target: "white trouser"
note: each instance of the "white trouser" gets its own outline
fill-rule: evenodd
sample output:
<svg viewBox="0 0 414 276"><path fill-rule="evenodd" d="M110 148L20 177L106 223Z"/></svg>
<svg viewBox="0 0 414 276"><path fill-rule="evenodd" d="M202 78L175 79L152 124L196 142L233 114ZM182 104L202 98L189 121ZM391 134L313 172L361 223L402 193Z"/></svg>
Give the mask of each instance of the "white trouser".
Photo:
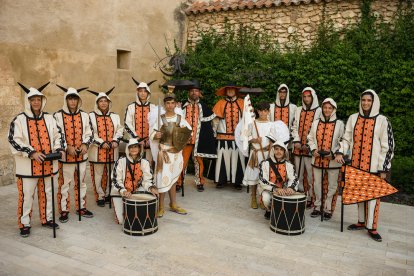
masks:
<svg viewBox="0 0 414 276"><path fill-rule="evenodd" d="M216 165L215 182L218 183L223 179L220 179L220 174L222 174L221 169L222 162L224 161L226 181L235 184L241 184L243 180L243 177L245 169L245 159L244 155L240 152L235 143L235 141L219 141L217 151L217 158ZM243 171L238 173L242 176L238 180L237 177L238 169ZM240 159L241 167L238 167L238 162ZM228 143L231 143L231 147L228 146Z"/></svg>
<svg viewBox="0 0 414 276"><path fill-rule="evenodd" d="M271 192L267 190L263 190L261 186L259 184L258 186L258 192L261 196L261 201L262 199L263 204L268 211L270 211L271 207L272 198L272 194Z"/></svg>
<svg viewBox="0 0 414 276"><path fill-rule="evenodd" d="M370 200L365 202L359 203L358 204L358 221L362 223L365 223L365 227L370 230L376 230L377 228L379 213L380 199L373 199L375 200Z"/></svg>
<svg viewBox="0 0 414 276"><path fill-rule="evenodd" d="M18 220L19 228L25 227L30 227L31 217L32 211L35 192L37 186L38 198L39 212L40 218L42 225L48 221L52 220L52 196L51 177L44 177L44 184L42 178L23 178L19 177L17 180L17 184L19 197L18 202Z"/></svg>
<svg viewBox="0 0 414 276"><path fill-rule="evenodd" d="M90 164L90 166L93 166L94 176L93 176L95 188L95 190L97 194L97 200L104 200L107 195L108 197L109 193L109 188L111 184L109 173L107 176L107 182L105 187L105 191L102 189L104 189L102 181L105 169L105 165L107 168L107 172L109 172L109 164L92 163L94 164Z"/></svg>
<svg viewBox="0 0 414 276"><path fill-rule="evenodd" d="M299 183L298 190L302 192L303 191L305 191L304 186L304 173L306 169L307 174L308 190L306 191L307 193L307 200L310 201L313 193L312 169L312 159L311 157L301 156L303 157L298 156L294 156L296 173L298 174L298 179ZM302 157L302 161L300 161L301 159ZM299 167L300 164L300 169Z"/></svg>
<svg viewBox="0 0 414 276"><path fill-rule="evenodd" d="M333 197L337 191L338 185L338 177L340 168L336 169L324 169L324 175L328 174L328 191L324 191L326 194L326 198L324 204L324 210L327 212L332 213L332 203ZM314 183L314 187L313 185L315 195L315 199L314 203L315 209L320 209L321 203L321 183L322 169L317 168L313 166Z"/></svg>
<svg viewBox="0 0 414 276"><path fill-rule="evenodd" d="M59 204L59 212L68 212L70 208L70 203L69 188L72 183L74 188L75 202L75 207L77 211L79 208L78 197L77 164L60 163L59 176L58 202ZM84 180L86 173L86 162L81 162L83 163L79 163L79 168L81 183L80 187L81 205L81 209L86 207L86 194L87 186Z"/></svg>

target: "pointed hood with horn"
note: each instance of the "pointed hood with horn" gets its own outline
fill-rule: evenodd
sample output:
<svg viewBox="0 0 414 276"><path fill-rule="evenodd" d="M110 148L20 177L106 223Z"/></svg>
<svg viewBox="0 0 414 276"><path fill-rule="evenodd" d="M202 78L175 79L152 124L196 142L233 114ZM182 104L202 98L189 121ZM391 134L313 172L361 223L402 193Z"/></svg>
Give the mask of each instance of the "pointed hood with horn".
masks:
<svg viewBox="0 0 414 276"><path fill-rule="evenodd" d="M56 84L61 90L65 92L63 107L63 111L67 113L71 113L67 105L67 97L72 96L76 96L80 99L79 100L76 112L74 113L78 113L82 105L82 101L80 97L79 92L80 92L88 88L89 87L85 87L77 89L71 87L67 88L64 87L57 84Z"/></svg>
<svg viewBox="0 0 414 276"><path fill-rule="evenodd" d="M288 151L287 146L284 142L280 140L276 140L272 145L272 147L269 153L269 155L273 161L276 161L276 159L274 155L274 149L276 146L280 147L284 149L284 155L283 159L288 161L289 155Z"/></svg>
<svg viewBox="0 0 414 276"><path fill-rule="evenodd" d="M322 103L322 111L320 117L321 120L325 122L326 120L326 119L323 113L323 108L324 104L331 104L334 108L334 109L331 115L328 119L328 122L331 122L336 120L337 118L336 113L337 109L337 105L335 101L331 98L326 98Z"/></svg>
<svg viewBox="0 0 414 276"><path fill-rule="evenodd" d="M28 88L26 87L22 84L18 82L17 81L18 84L23 90L26 94L24 99L25 107L24 113L29 117L34 117L30 103L29 99L34 96L40 96L42 99L42 104L40 117L42 116L47 100L46 96L40 92L51 82L48 82L37 89L33 87Z"/></svg>
<svg viewBox="0 0 414 276"><path fill-rule="evenodd" d="M318 98L315 91L312 87L307 87L303 89L302 94L302 107L304 110L312 110L317 108L318 106L319 108ZM308 109L303 101L303 94L308 91L311 93L312 97L312 102L310 108Z"/></svg>
<svg viewBox="0 0 414 276"><path fill-rule="evenodd" d="M138 139L136 138L133 138L129 139L128 143L125 149L125 155L129 162L134 163L134 161L131 157L129 153L129 147L133 146L134 145L140 145L140 151L137 161L141 160L145 151L144 150L144 141L148 138L142 138Z"/></svg>
<svg viewBox="0 0 414 276"><path fill-rule="evenodd" d="M284 107L289 105L290 101L289 93L290 93L288 86L285 84L281 84L278 88L277 90L275 104L276 102L276 106L280 107ZM288 91L287 92L286 98L282 106L279 93L279 91L284 88Z"/></svg>
<svg viewBox="0 0 414 276"><path fill-rule="evenodd" d="M137 86L136 89L138 90L140 88L145 88L145 89L148 93L148 95L146 101L148 102L150 98L151 94L150 85L157 81L158 80L153 80L147 83L145 82L140 82L135 79L132 76L132 79ZM139 104L140 102L138 95L137 93L136 96L136 100Z"/></svg>
<svg viewBox="0 0 414 276"><path fill-rule="evenodd" d="M359 108L359 114L364 117L366 117L363 111L362 106L362 96L368 94L372 96L372 104L368 117L374 117L378 115L380 110L380 100L377 94L374 90L369 89L367 90L366 90L361 94Z"/></svg>
<svg viewBox="0 0 414 276"><path fill-rule="evenodd" d="M109 114L111 110L112 106L112 102L109 96L113 91L115 87L115 86L106 92L98 92L90 90L87 90L87 91L96 96L97 96L95 100L94 111L99 115L103 115L102 111L99 109L98 105L98 101L102 98L106 98L109 102L109 106L107 112L107 114Z"/></svg>

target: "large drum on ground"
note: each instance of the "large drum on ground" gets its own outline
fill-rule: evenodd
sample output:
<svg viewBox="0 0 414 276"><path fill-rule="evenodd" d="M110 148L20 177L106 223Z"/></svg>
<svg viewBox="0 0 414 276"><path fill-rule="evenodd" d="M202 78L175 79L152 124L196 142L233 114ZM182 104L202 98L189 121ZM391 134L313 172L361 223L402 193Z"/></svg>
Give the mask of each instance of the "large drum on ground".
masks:
<svg viewBox="0 0 414 276"><path fill-rule="evenodd" d="M287 235L299 235L305 232L305 220L306 198L305 194L297 193L290 196L282 196L272 195L272 202L270 222L270 229L275 232L280 234Z"/></svg>
<svg viewBox="0 0 414 276"><path fill-rule="evenodd" d="M157 215L157 211L158 199L150 193L144 192L133 193L130 198L123 198L124 206L124 222L123 229L124 233L134 236L139 236L148 235L154 233L158 230Z"/></svg>

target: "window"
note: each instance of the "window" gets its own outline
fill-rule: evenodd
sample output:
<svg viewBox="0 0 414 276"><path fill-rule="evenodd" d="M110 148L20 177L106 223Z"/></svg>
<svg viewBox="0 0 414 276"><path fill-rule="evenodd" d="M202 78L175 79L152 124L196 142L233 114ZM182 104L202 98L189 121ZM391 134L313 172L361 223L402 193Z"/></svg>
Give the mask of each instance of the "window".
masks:
<svg viewBox="0 0 414 276"><path fill-rule="evenodd" d="M130 69L130 62L131 52L126 50L119 50L118 48L117 53L117 69Z"/></svg>

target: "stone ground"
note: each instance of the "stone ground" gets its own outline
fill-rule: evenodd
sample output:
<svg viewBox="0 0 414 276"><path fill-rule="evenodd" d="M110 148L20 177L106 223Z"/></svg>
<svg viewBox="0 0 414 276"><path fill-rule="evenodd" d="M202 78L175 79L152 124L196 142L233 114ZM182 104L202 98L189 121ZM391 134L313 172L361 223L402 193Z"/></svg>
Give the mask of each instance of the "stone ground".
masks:
<svg viewBox="0 0 414 276"><path fill-rule="evenodd" d="M93 197L92 188L88 190L89 208L94 212L95 218L78 221L72 210L69 222L61 225L61 229L57 230L57 238L53 239L52 230L41 228L38 217L37 201L34 205L32 233L29 238L20 238L16 222L17 190L15 185L0 187L0 275L111 275L152 275L157 274L190 275L270 275L414 275L414 207L385 203L381 204L379 231L383 238L383 242L379 243L369 239L365 231L352 232L345 230L340 232L340 213L336 212L331 221L321 223L319 219L309 217L310 210L306 211L306 232L302 235L289 237L273 233L269 228L269 222L264 219L262 210L249 209L249 195L245 192L236 191L229 187L218 191L210 181L206 186L206 191L202 193L196 191L189 176L187 180L186 196L178 198L179 204L188 210L190 214L183 216L167 211L164 217L159 220L159 231L152 235L141 237L133 237L123 234L121 227L114 223L112 209L98 207L92 203ZM345 226L356 221L356 206L345 206Z"/></svg>

